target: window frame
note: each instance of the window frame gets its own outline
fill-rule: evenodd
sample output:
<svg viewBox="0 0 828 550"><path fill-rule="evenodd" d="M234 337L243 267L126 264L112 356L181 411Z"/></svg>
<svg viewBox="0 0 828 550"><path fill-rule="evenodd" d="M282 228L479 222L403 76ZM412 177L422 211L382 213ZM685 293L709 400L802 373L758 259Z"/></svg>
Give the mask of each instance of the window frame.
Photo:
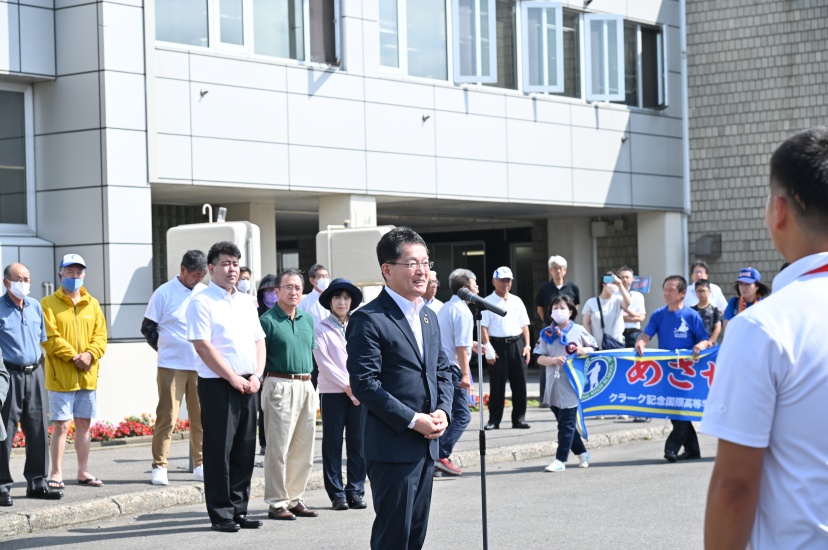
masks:
<svg viewBox="0 0 828 550"><path fill-rule="evenodd" d="M27 219L26 224L0 223L0 235L7 236L36 236L36 207L35 150L33 106L33 94L31 85L0 82L0 90L11 92L23 93L25 161L26 181L26 199Z"/></svg>
<svg viewBox="0 0 828 550"><path fill-rule="evenodd" d="M446 20L446 79L441 79L415 75L410 75L408 71L408 40L406 12L406 0L395 0L397 8L397 37L398 67L382 65L381 56L378 56L379 62L378 67L381 75L395 75L408 80L424 82L445 82L453 85L454 71L454 20L452 7L455 0L443 0ZM378 39L377 44L379 49L380 43Z"/></svg>
<svg viewBox="0 0 828 550"><path fill-rule="evenodd" d="M586 79L586 87L583 95L586 101L602 101L607 102L616 101L625 102L625 73L624 50L624 19L622 15L586 13L582 16L583 24L583 39L584 55L583 59ZM609 83L610 70L608 46L609 42L607 34L607 24L612 23L616 24L616 53L618 89L616 93L593 93L592 71L593 65L593 57L596 57L595 64L598 57L593 55L592 49L591 32L591 25L593 21L599 21L604 23L604 54L607 61L601 69Z"/></svg>
<svg viewBox="0 0 828 550"><path fill-rule="evenodd" d="M451 0L451 15L452 33L451 37L453 62L453 81L458 84L469 83L477 84L490 83L496 83L498 79L497 72L497 37L496 14L496 0L472 0L475 5L475 13L474 22L475 28L473 38L477 63L474 74L466 75L461 75L461 62L460 58L462 53L460 45L460 12L459 0ZM489 50L488 54L489 70L489 76L482 75L482 44L483 38L479 28L480 22L480 6L485 2L488 6L488 30Z"/></svg>
<svg viewBox="0 0 828 550"><path fill-rule="evenodd" d="M208 39L208 48L221 52L239 53L243 54L248 52L253 53L254 39L253 31L252 0L241 0L242 4L242 45L221 42L221 2L224 0L208 0L208 16L210 20L208 23L209 34Z"/></svg>
<svg viewBox="0 0 828 550"><path fill-rule="evenodd" d="M563 39L563 3L544 0L528 0L520 2L520 17L517 30L519 34L517 42L520 46L518 57L520 81L519 90L527 94L538 93L548 93L559 94L565 91L564 72ZM528 34L526 25L528 25L528 9L555 9L556 40L556 50L558 54L556 61L557 85L530 85L528 56L529 52ZM542 58L547 61L548 49L541 51ZM544 62L542 66L547 67L549 62Z"/></svg>

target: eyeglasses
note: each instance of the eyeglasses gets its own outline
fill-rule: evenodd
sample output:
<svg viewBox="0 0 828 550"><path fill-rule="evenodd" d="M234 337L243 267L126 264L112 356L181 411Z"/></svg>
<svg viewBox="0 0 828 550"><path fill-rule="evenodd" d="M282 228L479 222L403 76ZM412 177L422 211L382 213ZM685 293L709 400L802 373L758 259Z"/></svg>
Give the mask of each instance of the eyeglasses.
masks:
<svg viewBox="0 0 828 550"><path fill-rule="evenodd" d="M293 291L294 292L301 293L303 289L301 286L291 285L283 285L285 286L277 287L289 292Z"/></svg>
<svg viewBox="0 0 828 550"><path fill-rule="evenodd" d="M429 284L429 286L434 286L439 287L440 285L439 281L431 281L427 284Z"/></svg>
<svg viewBox="0 0 828 550"><path fill-rule="evenodd" d="M434 261L428 261L418 262L413 260L406 262L388 262L389 264L394 265L399 265L407 267L408 269L412 271L418 268L422 268L424 270L430 270L434 265Z"/></svg>

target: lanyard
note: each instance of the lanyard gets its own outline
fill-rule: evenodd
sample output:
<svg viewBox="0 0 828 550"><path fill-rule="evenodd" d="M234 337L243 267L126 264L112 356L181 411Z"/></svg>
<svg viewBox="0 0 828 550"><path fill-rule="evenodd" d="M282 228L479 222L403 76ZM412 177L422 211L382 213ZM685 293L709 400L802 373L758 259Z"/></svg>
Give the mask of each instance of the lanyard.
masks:
<svg viewBox="0 0 828 550"><path fill-rule="evenodd" d="M818 268L812 270L802 275L802 277L819 273L828 272L828 264L826 264Z"/></svg>

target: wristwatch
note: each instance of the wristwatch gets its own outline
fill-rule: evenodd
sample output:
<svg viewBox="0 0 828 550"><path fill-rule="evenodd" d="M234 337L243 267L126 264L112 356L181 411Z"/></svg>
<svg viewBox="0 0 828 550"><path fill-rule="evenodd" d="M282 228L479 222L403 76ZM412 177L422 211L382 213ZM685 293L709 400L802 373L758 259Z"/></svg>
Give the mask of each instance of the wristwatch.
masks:
<svg viewBox="0 0 828 550"><path fill-rule="evenodd" d="M257 375L258 381L259 379L260 384L263 384L264 379L264 375Z"/></svg>

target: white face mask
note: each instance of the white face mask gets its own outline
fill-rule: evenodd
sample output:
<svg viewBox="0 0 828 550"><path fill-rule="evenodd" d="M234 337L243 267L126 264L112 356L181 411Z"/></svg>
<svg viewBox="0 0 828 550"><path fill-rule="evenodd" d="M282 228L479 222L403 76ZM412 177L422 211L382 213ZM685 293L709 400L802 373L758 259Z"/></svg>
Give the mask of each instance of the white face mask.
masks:
<svg viewBox="0 0 828 550"><path fill-rule="evenodd" d="M553 320L557 323L562 324L566 322L570 319L570 313L569 309L552 309L551 312L551 316Z"/></svg>
<svg viewBox="0 0 828 550"><path fill-rule="evenodd" d="M619 288L618 285L614 284L607 284L606 287L609 291L613 295L619 292Z"/></svg>
<svg viewBox="0 0 828 550"><path fill-rule="evenodd" d="M242 279L238 281L237 287L240 292L244 293L248 293L250 290L250 280L244 279Z"/></svg>
<svg viewBox="0 0 828 550"><path fill-rule="evenodd" d="M330 282L330 278L318 278L316 286L322 291L323 291L328 288Z"/></svg>
<svg viewBox="0 0 828 550"><path fill-rule="evenodd" d="M10 292L17 298L21 300L25 297L29 295L30 291L30 283L22 282L11 282L10 288Z"/></svg>

